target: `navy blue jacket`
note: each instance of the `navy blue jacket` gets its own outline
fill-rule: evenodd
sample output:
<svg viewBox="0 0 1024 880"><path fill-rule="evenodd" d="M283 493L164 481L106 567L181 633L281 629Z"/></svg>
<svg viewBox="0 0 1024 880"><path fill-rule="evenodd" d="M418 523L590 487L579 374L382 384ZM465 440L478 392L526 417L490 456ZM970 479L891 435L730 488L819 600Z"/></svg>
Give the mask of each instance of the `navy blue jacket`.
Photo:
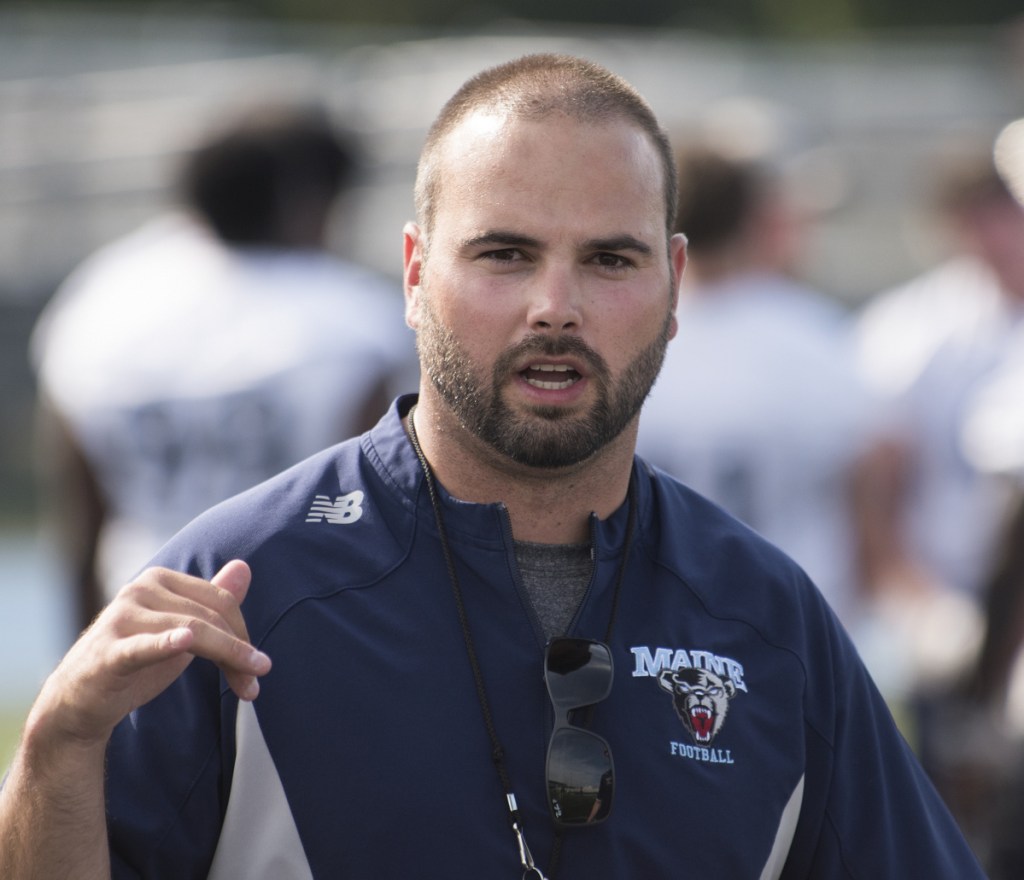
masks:
<svg viewBox="0 0 1024 880"><path fill-rule="evenodd" d="M120 725L109 747L108 807L115 878L287 880L439 877L495 880L522 876L422 473L399 419L412 401L403 397L373 431L320 454L200 517L164 549L155 562L209 577L229 558L246 559L254 580L243 608L252 639L275 663L254 706L240 705L212 664L196 660L171 688ZM611 696L596 707L591 728L610 742L616 766L615 803L607 823L565 832L558 878L571 878L823 878L965 880L983 875L897 729L848 638L814 586L786 556L691 490L635 459L637 523L611 642L616 674ZM555 832L545 803L544 758L554 717L542 678L543 636L516 569L509 518L502 505L465 504L442 493L443 511L496 725L532 852L542 870L550 858ZM628 502L606 520L591 519L595 572L569 633L603 638L627 520ZM711 714L690 711L693 693L711 705Z"/></svg>

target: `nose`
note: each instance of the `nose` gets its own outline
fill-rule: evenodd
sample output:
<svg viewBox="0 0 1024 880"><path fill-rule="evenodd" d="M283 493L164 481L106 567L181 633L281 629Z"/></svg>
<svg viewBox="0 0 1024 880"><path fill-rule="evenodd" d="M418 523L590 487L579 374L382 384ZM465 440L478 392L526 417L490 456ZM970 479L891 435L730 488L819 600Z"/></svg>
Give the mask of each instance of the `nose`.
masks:
<svg viewBox="0 0 1024 880"><path fill-rule="evenodd" d="M582 325L582 306L583 292L581 288L581 281L570 268L550 267L536 276L530 293L527 320L532 331L542 333L561 333L578 331Z"/></svg>

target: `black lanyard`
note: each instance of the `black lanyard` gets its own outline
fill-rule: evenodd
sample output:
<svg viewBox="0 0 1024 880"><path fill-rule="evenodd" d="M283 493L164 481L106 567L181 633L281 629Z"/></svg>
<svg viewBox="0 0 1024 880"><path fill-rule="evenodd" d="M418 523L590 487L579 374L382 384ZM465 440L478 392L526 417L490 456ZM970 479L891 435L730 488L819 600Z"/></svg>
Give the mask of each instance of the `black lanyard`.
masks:
<svg viewBox="0 0 1024 880"><path fill-rule="evenodd" d="M454 597L458 616L484 722L492 746L492 758L505 794L510 823L516 837L525 878L532 874L541 880L548 880L535 864L525 840L523 821L519 811L504 758L504 751L497 733L465 607L451 549L448 541L433 473L419 443L414 423L415 403L408 413L408 434L423 472L435 519ZM636 519L636 504L634 482L631 476L628 493L629 509L623 549L612 598L612 605L604 641L610 644ZM562 838L557 829L549 873L553 878L560 857ZM584 724L589 723L591 714L589 710Z"/></svg>

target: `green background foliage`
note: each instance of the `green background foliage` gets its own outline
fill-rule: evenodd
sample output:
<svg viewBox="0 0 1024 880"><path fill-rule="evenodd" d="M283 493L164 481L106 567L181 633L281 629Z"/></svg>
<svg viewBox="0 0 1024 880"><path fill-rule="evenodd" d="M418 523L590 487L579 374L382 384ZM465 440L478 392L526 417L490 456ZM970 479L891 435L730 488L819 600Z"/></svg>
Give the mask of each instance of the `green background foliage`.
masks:
<svg viewBox="0 0 1024 880"><path fill-rule="evenodd" d="M206 0L180 0L175 5L137 0L109 0L101 7L113 11L143 11L209 13L273 20L318 21L359 25L439 29L488 25L502 21L596 25L689 28L726 35L821 38L896 29L907 30L1007 25L1023 17L1019 0L956 0L732 0L496 0L389 0L383 3L367 3L362 0L249 0L237 3L211 3ZM94 1L60 0L60 4L37 0L31 5L37 9L55 5L93 9L100 8Z"/></svg>

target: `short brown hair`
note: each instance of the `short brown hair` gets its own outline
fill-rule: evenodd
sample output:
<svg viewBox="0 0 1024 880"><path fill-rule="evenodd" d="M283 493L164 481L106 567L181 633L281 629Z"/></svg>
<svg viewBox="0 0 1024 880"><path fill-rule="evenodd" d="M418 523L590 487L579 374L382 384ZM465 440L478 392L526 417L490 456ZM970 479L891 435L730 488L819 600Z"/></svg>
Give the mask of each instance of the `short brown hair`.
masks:
<svg viewBox="0 0 1024 880"><path fill-rule="evenodd" d="M601 66L574 56L554 54L533 54L487 69L468 80L444 106L428 132L419 162L415 191L415 204L418 221L427 232L431 229L440 184L437 157L444 138L463 120L481 107L503 110L518 118L539 119L556 114L587 122L619 118L634 122L651 140L658 153L663 168L667 235L673 232L676 204L676 166L669 140L650 107L640 94L624 80Z"/></svg>

